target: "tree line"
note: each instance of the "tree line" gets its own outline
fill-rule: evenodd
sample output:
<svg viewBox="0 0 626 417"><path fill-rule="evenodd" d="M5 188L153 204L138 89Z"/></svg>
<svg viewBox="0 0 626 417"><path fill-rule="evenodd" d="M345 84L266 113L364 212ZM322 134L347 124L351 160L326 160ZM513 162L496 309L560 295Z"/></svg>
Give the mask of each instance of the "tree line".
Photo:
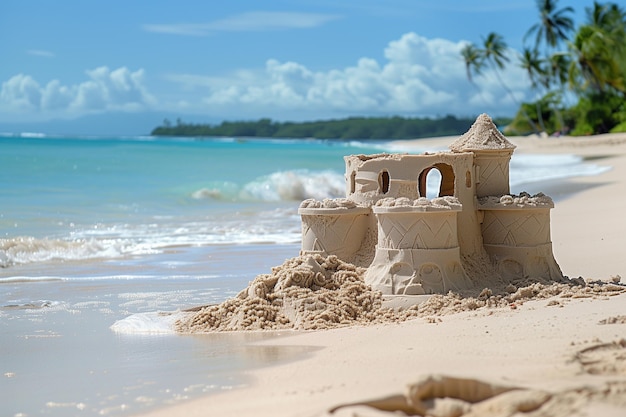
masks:
<svg viewBox="0 0 626 417"><path fill-rule="evenodd" d="M527 133L531 132L566 133L577 135L611 132L626 132L626 11L614 2L601 3L597 1L585 9L586 18L583 24L575 29L572 15L575 10L571 7L557 8L558 0L537 0L538 22L529 28L523 39L525 49L513 59L526 73L536 97L534 102L518 103L519 109L507 133ZM482 45L468 44L460 51L465 64L468 81L475 84L475 78L482 76L485 68L490 68L503 88L512 100L516 100L513 93L503 81L500 73L512 60L511 51L501 35L491 31L483 40ZM571 104L573 95L575 102Z"/></svg>
<svg viewBox="0 0 626 417"><path fill-rule="evenodd" d="M266 118L255 121L224 121L218 125L186 123L179 119L174 124L166 118L162 125L152 130L151 134L155 136L188 136L295 138L340 139L409 139L464 134L470 127L476 118L458 118L452 115L439 118L370 117L352 117L344 119L323 120L300 122L279 122ZM506 125L511 119L495 118L494 122L499 125Z"/></svg>

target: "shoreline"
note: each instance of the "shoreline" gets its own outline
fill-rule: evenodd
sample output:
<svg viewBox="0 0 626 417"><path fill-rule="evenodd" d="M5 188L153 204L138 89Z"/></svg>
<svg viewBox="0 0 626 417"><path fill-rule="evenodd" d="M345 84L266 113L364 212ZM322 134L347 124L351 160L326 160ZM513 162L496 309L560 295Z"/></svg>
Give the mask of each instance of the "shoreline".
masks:
<svg viewBox="0 0 626 417"><path fill-rule="evenodd" d="M626 398L626 367L623 354L626 344L615 344L624 334L623 307L626 293L614 296L567 299L533 300L514 308L484 309L436 317L431 320L418 319L402 323L298 333L262 342L265 346L304 346L316 348L313 353L295 362L244 372L244 377L252 381L248 386L140 414L147 417L219 415L224 416L328 416L328 410L339 405L370 400L398 394L422 375L433 373L496 382L502 384L548 391L555 398L567 398L566 390L584 387L600 387L607 383L615 383L622 398ZM626 211L626 133L586 138L509 138L521 153L574 154L612 168L597 176L575 178L562 182L566 197L557 201L551 216L553 251L565 276L608 281L621 275L621 283L626 282L626 266L623 262L623 247L626 240L626 222L620 220ZM581 390L580 395L588 400L572 404L577 412L613 416L624 415L626 400L596 397ZM403 146L443 148L450 144L450 137L398 142ZM578 358L589 353L598 354L593 358L602 368L591 373ZM567 400L553 415L571 415ZM360 407L347 407L332 415L346 415ZM602 320L614 323L601 325Z"/></svg>

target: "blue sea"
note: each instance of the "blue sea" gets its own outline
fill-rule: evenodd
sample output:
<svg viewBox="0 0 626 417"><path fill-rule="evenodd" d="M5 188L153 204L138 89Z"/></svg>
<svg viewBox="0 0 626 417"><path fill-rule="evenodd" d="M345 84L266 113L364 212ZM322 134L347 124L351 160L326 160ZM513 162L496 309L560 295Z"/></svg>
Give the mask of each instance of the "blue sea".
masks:
<svg viewBox="0 0 626 417"><path fill-rule="evenodd" d="M344 156L351 154L407 151L390 142L208 138L106 137L50 137L39 134L0 135L0 391L4 400L0 403L0 416L65 416L126 415L247 384L240 371L294 359L308 353L306 348L271 349L249 343L281 334L258 334L182 336L170 333L155 313L220 302L234 295L256 276L298 254L301 229L297 208L302 199L345 197ZM531 190L542 181L600 174L605 168L565 155L514 155L511 165L511 191Z"/></svg>

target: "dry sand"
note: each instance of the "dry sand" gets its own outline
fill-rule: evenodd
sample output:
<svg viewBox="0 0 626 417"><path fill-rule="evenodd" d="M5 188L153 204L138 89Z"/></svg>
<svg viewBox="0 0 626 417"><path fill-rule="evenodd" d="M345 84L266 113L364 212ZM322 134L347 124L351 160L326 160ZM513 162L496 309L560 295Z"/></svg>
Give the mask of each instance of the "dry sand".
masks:
<svg viewBox="0 0 626 417"><path fill-rule="evenodd" d="M591 138L508 138L519 147L515 152L552 153L575 153L613 168L602 175L568 180L563 187L572 195L557 202L552 214L552 237L555 256L565 275L608 283L583 287L551 285L511 289L510 294L478 294L472 298L439 297L430 302L435 304L410 318L381 324L346 327L321 331L283 332L283 336L264 343L279 346L308 346L320 348L311 356L295 362L249 372L250 386L150 412L148 416L377 416L394 415L394 409L417 415L458 416L516 416L626 415L626 294L623 286L610 283L626 276L626 219L626 135L604 135ZM425 145L442 148L450 143L450 137L419 141L419 148ZM551 196L560 189L545 190Z"/></svg>

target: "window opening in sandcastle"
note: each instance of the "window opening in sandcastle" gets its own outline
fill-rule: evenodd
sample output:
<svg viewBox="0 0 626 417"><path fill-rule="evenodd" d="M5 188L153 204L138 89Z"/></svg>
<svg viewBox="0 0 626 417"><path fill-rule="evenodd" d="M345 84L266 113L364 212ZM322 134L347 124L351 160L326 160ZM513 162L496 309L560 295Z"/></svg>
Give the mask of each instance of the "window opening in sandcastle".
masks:
<svg viewBox="0 0 626 417"><path fill-rule="evenodd" d="M356 172L352 172L350 176L350 189L349 194L353 194L355 192L356 182Z"/></svg>
<svg viewBox="0 0 626 417"><path fill-rule="evenodd" d="M388 170L384 170L380 173L379 178L379 187L381 191L383 194L387 194L389 191L389 187L390 179Z"/></svg>
<svg viewBox="0 0 626 417"><path fill-rule="evenodd" d="M430 177L436 180L437 186L436 185L437 193L432 193L439 197L448 196L454 196L454 189L455 177L453 169L451 165L439 163L427 168L420 173L418 177L419 191L419 197L426 197L430 194L428 185Z"/></svg>
<svg viewBox="0 0 626 417"><path fill-rule="evenodd" d="M302 220L302 238L301 255L335 255L341 260L366 269L365 282L386 295L422 295L509 283L517 284L527 280L550 282L563 280L563 275L553 256L550 234L550 211L553 207L552 199L540 193L534 196L525 193L511 196L509 184L509 165L515 146L507 140L486 114L481 114L465 134L451 144L448 151L420 154L346 155L346 198L302 201L299 210ZM436 172L440 175L437 190L428 185L427 176Z"/></svg>

